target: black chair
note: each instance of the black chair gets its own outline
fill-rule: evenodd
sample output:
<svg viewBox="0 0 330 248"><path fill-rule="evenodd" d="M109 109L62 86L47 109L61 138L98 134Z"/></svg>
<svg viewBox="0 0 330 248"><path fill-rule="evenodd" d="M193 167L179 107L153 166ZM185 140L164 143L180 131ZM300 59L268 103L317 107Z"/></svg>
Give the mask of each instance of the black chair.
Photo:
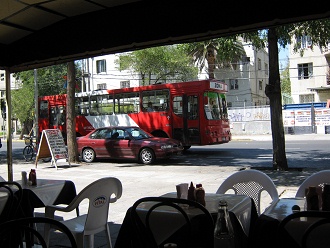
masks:
<svg viewBox="0 0 330 248"><path fill-rule="evenodd" d="M66 247L77 248L76 242L71 232L65 225L58 221L50 218L42 217L28 217L8 221L0 224L0 239L1 247L20 248L27 247L25 248L33 247L36 242L41 248L53 247ZM45 224L51 225L52 230L54 230L50 237L50 244L48 247L48 240L45 239L43 229L43 225L47 225ZM33 227L38 225L38 230Z"/></svg>
<svg viewBox="0 0 330 248"><path fill-rule="evenodd" d="M324 225L329 225L330 225L330 218L324 218L326 219L321 219L317 221L310 225L304 233L302 239L302 248L315 247L322 248L329 247L330 241L330 236L328 235L323 235L323 232L322 234L318 236L314 236L314 235L319 233L320 229L317 229ZM315 239L317 239L317 245L315 245ZM328 227L327 231L328 229L329 231L329 226Z"/></svg>
<svg viewBox="0 0 330 248"><path fill-rule="evenodd" d="M24 216L24 214L21 207L21 204L23 196L23 191L21 186L19 183L12 181L1 181L0 184L0 190L6 192L8 195L6 203L0 215L0 223L10 220L22 217Z"/></svg>
<svg viewBox="0 0 330 248"><path fill-rule="evenodd" d="M165 244L170 243L175 243L179 247L187 247L191 248L196 247L213 247L213 238L214 222L212 217L206 208L197 202L184 199L161 197L146 197L140 199L135 202L130 211L135 235L132 247L140 247L151 248L164 247ZM158 241L155 235L164 231L166 224L167 221L172 223L167 223L169 230L165 230L170 235ZM153 221L154 216L158 214L163 214L161 224L159 220ZM176 213L175 221L171 221L170 215L172 215ZM144 204L144 210L139 209L141 204ZM165 215L170 211L174 212L167 216ZM165 207L167 211L163 211Z"/></svg>
<svg viewBox="0 0 330 248"><path fill-rule="evenodd" d="M330 211L302 211L291 214L286 217L279 223L278 228L278 246L282 248L290 247L291 248L295 248L307 247L307 241L310 242L311 234L318 226L330 223ZM306 226L306 230L301 233L301 240L297 241L291 236L286 228L289 223L303 217L315 218L315 221L311 221L310 225ZM328 241L326 246L329 246L330 237L328 238L324 237ZM318 242L321 241L318 235ZM317 246L309 246L311 247L315 247L322 248Z"/></svg>

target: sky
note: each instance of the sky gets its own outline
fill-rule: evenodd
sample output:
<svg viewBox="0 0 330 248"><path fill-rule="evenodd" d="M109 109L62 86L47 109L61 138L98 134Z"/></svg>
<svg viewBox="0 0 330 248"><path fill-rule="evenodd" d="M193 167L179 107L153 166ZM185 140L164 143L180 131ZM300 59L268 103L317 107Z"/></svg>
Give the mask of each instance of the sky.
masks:
<svg viewBox="0 0 330 248"><path fill-rule="evenodd" d="M279 47L279 63L280 69L281 69L285 68L288 62L289 51L288 46L285 48Z"/></svg>

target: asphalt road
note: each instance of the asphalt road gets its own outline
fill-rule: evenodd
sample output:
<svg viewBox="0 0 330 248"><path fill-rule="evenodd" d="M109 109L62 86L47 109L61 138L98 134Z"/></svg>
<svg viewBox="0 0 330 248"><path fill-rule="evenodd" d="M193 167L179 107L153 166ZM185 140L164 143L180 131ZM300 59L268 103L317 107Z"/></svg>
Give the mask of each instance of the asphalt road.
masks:
<svg viewBox="0 0 330 248"><path fill-rule="evenodd" d="M273 149L271 140L242 140L234 140L226 144L207 146L192 146L189 150L185 151L182 155L174 157L168 160L161 161L157 161L155 165L169 165L173 164L180 165L218 166L235 166L265 168L272 168ZM286 155L289 168L323 168L328 166L330 160L329 153L330 135L328 140L310 140L306 139L296 140L286 140ZM22 151L25 146L24 142L18 141L13 141L13 163L26 163L22 155ZM2 141L3 145L0 149L0 164L7 163L7 143ZM101 160L100 163L120 163L118 164L132 163L132 161L105 160ZM136 163L137 167L141 165Z"/></svg>

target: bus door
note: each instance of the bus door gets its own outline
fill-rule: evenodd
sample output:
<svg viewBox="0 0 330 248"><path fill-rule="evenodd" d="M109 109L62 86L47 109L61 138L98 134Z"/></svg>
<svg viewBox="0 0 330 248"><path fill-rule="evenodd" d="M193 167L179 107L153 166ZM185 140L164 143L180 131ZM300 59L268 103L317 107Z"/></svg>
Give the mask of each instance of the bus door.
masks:
<svg viewBox="0 0 330 248"><path fill-rule="evenodd" d="M172 101L173 107L172 105L173 111L172 121L173 131L173 138L180 140L186 148L190 147L192 145L196 144L196 145L200 144L200 134L199 125L200 127L199 118L199 108L198 93L194 94L187 94L177 95L173 96Z"/></svg>
<svg viewBox="0 0 330 248"><path fill-rule="evenodd" d="M65 133L66 131L66 110L65 106L54 106L50 108L50 119L49 128L52 129L59 129L63 132Z"/></svg>

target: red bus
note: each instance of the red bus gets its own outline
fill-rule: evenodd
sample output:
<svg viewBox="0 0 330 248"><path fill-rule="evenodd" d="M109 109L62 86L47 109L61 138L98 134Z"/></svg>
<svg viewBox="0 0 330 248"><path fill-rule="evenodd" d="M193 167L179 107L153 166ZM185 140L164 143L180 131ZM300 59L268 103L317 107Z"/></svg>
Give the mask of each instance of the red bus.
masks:
<svg viewBox="0 0 330 248"><path fill-rule="evenodd" d="M150 85L146 86L106 90L97 90L89 92L76 93L75 100L76 122L76 131L77 137L85 135L96 128L106 126L125 126L129 125L138 126L152 134L159 137L170 137L181 141L187 150L193 145L207 145L227 143L231 140L231 134L227 112L226 95L228 89L226 83L216 80L202 80L198 81ZM64 139L66 136L66 95L56 95L54 96L45 96L39 98L39 117L38 119L39 135L43 129L50 129L59 128L63 133Z"/></svg>

